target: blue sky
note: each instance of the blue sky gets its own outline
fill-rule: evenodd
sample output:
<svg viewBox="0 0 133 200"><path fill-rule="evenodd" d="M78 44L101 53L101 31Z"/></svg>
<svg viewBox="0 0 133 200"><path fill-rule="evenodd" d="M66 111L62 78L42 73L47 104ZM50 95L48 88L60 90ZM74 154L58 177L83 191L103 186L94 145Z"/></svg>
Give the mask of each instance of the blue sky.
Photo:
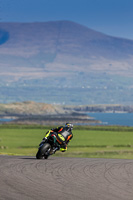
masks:
<svg viewBox="0 0 133 200"><path fill-rule="evenodd" d="M133 0L0 0L0 22L41 22L61 20L68 20L76 22L86 26L89 28L102 32L106 34L118 37L133 39Z"/></svg>

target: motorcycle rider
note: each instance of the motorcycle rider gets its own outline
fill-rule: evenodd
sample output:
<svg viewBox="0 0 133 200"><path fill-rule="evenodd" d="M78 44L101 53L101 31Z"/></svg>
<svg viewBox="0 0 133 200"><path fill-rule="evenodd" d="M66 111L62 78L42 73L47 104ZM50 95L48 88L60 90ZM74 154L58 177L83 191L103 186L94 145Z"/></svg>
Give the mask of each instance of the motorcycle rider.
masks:
<svg viewBox="0 0 133 200"><path fill-rule="evenodd" d="M47 132L45 138L46 139L49 135L54 133L56 136L57 141L60 145L61 146L60 151L65 152L67 149L67 145L73 137L72 131L73 127L73 124L69 123L66 123L65 126L62 126L55 128L52 129Z"/></svg>

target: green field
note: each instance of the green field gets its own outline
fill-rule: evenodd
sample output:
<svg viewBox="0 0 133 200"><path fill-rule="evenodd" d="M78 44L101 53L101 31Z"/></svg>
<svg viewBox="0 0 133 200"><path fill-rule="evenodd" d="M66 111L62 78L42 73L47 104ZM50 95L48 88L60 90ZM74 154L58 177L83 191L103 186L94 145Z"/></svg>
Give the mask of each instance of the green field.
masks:
<svg viewBox="0 0 133 200"><path fill-rule="evenodd" d="M55 156L80 157L103 158L116 158L133 159L133 128L127 127L108 127L104 126L100 127L82 126L77 127L73 131L74 136L72 140L68 146L68 151L64 153L60 152L56 152ZM37 126L10 126L0 125L0 154L18 155L22 155L35 156L38 148L38 144L40 143L42 138L45 136L45 132L50 129L49 127Z"/></svg>

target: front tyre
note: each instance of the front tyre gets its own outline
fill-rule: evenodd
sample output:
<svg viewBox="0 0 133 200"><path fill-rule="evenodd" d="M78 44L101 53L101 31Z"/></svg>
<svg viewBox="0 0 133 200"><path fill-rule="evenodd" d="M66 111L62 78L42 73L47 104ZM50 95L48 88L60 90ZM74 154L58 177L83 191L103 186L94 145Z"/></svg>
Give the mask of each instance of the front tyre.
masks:
<svg viewBox="0 0 133 200"><path fill-rule="evenodd" d="M39 148L37 153L36 156L37 159L43 159L43 158L47 159L49 155L49 153L51 149L51 145L47 143L44 144Z"/></svg>

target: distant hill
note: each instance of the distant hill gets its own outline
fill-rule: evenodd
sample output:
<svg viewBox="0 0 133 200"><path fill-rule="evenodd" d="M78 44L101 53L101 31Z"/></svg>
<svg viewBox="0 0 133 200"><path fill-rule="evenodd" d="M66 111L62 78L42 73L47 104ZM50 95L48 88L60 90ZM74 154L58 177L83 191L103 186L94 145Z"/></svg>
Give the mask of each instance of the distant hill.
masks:
<svg viewBox="0 0 133 200"><path fill-rule="evenodd" d="M0 116L32 116L36 115L41 116L42 114L42 116L51 114L52 115L65 114L70 113L69 111L65 110L60 106L47 104L45 103L38 103L30 101L26 101L28 102L16 102L8 104L0 104Z"/></svg>
<svg viewBox="0 0 133 200"><path fill-rule="evenodd" d="M79 24L69 21L55 21L57 22L25 23L0 23L0 85L1 89L0 96L2 102L23 101L28 100L41 101L45 101L49 103L62 103L64 102L68 104L109 103L132 103L133 87L133 67L132 63L133 59L133 40L113 37L97 32ZM65 88L67 94L69 93L70 97L63 97L66 93L62 92L63 96L58 100L57 95L60 88ZM78 99L81 93L83 99ZM83 89L87 89L84 93Z"/></svg>

